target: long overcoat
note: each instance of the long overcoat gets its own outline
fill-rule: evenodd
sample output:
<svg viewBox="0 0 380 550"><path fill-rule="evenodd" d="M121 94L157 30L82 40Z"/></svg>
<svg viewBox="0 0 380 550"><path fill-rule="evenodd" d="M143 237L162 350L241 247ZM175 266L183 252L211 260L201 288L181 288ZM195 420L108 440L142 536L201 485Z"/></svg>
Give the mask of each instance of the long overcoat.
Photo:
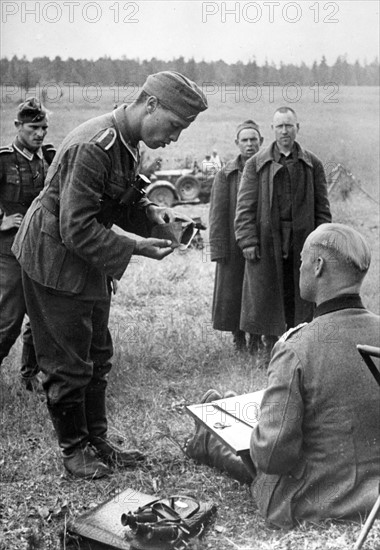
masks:
<svg viewBox="0 0 380 550"><path fill-rule="evenodd" d="M280 224L277 196L274 190L276 183L276 175L283 166L274 160L273 142L268 148L259 152L248 160L244 169L239 189L235 223L236 239L241 249L258 245L260 250L261 258L258 262L246 261L243 294L249 306L242 308L241 329L251 333L271 335L280 335L285 332L286 326L283 302L283 275ZM295 325L311 318L313 305L300 298L298 285L299 280L300 255L305 239L318 225L331 221L325 174L321 161L312 153L304 149L296 142L298 161L295 166L296 177L291 182L292 201L293 255L294 259L293 268L295 295Z"/></svg>
<svg viewBox="0 0 380 550"><path fill-rule="evenodd" d="M331 518L359 519L359 515L368 514L377 499L380 474L380 410L377 384L356 349L357 344L379 346L380 317L361 307L359 296L347 295L321 304L313 321L284 335L275 346L268 372L268 384L261 406L261 414L258 424L252 433L251 454L258 471L253 487L253 494L261 514L271 523L281 527L291 527L297 520L320 521Z"/></svg>
<svg viewBox="0 0 380 550"><path fill-rule="evenodd" d="M212 312L213 328L222 331L235 331L239 329L241 309L243 280L245 260L241 251L236 242L234 230L234 225L238 188L242 173L243 165L239 154L235 159L231 160L216 175L211 191L209 220L210 234L210 250L211 260L216 262L214 289Z"/></svg>

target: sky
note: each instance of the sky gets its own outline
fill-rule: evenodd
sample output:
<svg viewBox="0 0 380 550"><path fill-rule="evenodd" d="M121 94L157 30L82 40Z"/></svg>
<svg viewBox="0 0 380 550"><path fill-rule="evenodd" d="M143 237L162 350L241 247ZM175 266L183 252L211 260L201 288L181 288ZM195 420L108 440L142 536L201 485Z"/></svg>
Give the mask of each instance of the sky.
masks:
<svg viewBox="0 0 380 550"><path fill-rule="evenodd" d="M50 57L98 59L100 57L146 59L156 58L168 60L182 56L186 59L193 58L197 61L223 60L228 63L239 61L246 62L255 58L260 65L266 62L300 64L303 60L308 66L325 55L329 64L333 64L339 55L346 55L349 62L371 62L379 53L379 4L378 0L358 1L354 0L330 2L326 1L247 1L209 2L169 0L165 1L73 0L50 1L18 0L1 0L1 29L0 56L10 58L14 55L30 58L46 56Z"/></svg>

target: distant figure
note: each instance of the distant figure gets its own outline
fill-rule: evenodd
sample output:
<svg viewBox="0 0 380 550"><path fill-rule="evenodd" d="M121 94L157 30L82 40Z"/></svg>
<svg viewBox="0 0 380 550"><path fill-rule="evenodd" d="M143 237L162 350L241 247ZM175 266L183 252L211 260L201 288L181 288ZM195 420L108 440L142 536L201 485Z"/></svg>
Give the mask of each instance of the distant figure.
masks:
<svg viewBox="0 0 380 550"><path fill-rule="evenodd" d="M214 163L211 158L211 155L207 154L203 160L201 164L201 168L203 177L205 179L215 176L218 170L218 168Z"/></svg>
<svg viewBox="0 0 380 550"><path fill-rule="evenodd" d="M197 160L194 160L192 166L192 174L198 174L201 170L198 164Z"/></svg>
<svg viewBox="0 0 380 550"><path fill-rule="evenodd" d="M15 122L17 135L12 144L0 148L0 366L20 334L26 311L21 275L21 268L11 250L16 233L29 206L43 188L46 174L56 152L51 144L43 145L48 129L48 118L47 111L35 97L27 99L19 105ZM23 345L21 361L21 380L26 389L31 391L40 389L37 377L38 368L29 321L28 320L23 336Z"/></svg>
<svg viewBox="0 0 380 550"><path fill-rule="evenodd" d="M222 168L223 164L218 153L216 149L213 149L211 157L211 159L214 164L218 169L219 170Z"/></svg>
<svg viewBox="0 0 380 550"><path fill-rule="evenodd" d="M240 152L236 158L225 165L216 176L212 188L210 200L210 236L211 260L216 262L216 266L212 312L213 329L232 332L236 350L241 351L246 349L246 343L245 332L239 329L242 308L250 308L249 302L242 304L242 292L245 262L244 257L236 242L234 231L234 222L238 189L244 166L247 160L259 151L260 146L263 142L258 125L253 120L248 120L237 126L235 143ZM260 340L260 336L252 335L249 341L249 349L253 352L257 350Z"/></svg>
<svg viewBox="0 0 380 550"><path fill-rule="evenodd" d="M296 140L299 125L295 111L289 107L281 107L275 111L272 126L276 140L268 147L249 160L245 167L238 196L235 225L237 242L246 260L243 294L250 297L250 307L243 310L241 329L251 333L263 334L266 345L265 350L258 355L257 366L268 365L270 352L279 335L300 323L312 319L313 305L300 298L298 286L301 249L308 235L320 224L331 221L331 217L325 173L321 161L312 153L302 148Z"/></svg>

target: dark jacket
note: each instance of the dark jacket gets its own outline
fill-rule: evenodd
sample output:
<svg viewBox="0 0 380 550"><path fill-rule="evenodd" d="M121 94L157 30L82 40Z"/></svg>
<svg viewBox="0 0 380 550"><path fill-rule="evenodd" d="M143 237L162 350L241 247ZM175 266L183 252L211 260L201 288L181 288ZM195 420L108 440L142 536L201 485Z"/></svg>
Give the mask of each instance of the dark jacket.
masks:
<svg viewBox="0 0 380 550"><path fill-rule="evenodd" d="M378 386L356 349L357 344L380 346L380 317L363 308L359 296L348 295L323 303L316 311L316 316L312 322L283 336L275 346L268 372L268 385L262 402L260 419L252 434L251 454L259 473L253 487L254 497L261 513L268 521L280 527L290 527L298 520L320 521L331 518L356 518L368 514L377 498L380 473L380 440L379 436L380 414Z"/></svg>
<svg viewBox="0 0 380 550"><path fill-rule="evenodd" d="M228 331L235 331L239 329L241 308L243 279L245 261L242 253L236 242L234 230L234 222L238 189L243 169L243 165L239 154L235 159L228 162L216 175L211 191L209 221L210 233L210 253L212 261L217 261L215 276L212 311L213 329Z"/></svg>
<svg viewBox="0 0 380 550"><path fill-rule="evenodd" d="M43 188L46 175L49 167L54 157L55 151L54 147L50 144L43 145L39 151L35 155L23 146L17 138L11 145L0 147L0 219L5 214L8 216L17 213L24 215L34 199L40 192ZM15 236L17 232L17 228L12 228L5 231L0 231L0 254L12 255L11 248Z"/></svg>
<svg viewBox="0 0 380 550"><path fill-rule="evenodd" d="M90 120L70 133L63 142L48 173L45 189L33 203L24 220L15 240L12 250L29 277L38 283L56 290L85 295L88 289L93 293L102 292L105 276L120 279L128 264L135 247L135 240L110 230L114 222L127 231L143 234L147 232L145 206L150 203L145 198L136 204L128 204L126 208L120 208L120 201L133 184L138 166L138 152L128 145L129 134L124 114L125 105L113 112Z"/></svg>
<svg viewBox="0 0 380 550"><path fill-rule="evenodd" d="M274 161L273 142L268 148L259 152L246 162L239 190L235 223L236 239L241 249L257 245L260 249L261 258L258 262L247 261L243 293L250 298L251 307L243 311L241 328L251 333L281 335L286 329L283 302L283 289L281 231L277 197L273 190L277 173L283 166ZM300 255L304 242L309 234L319 225L331 221L325 173L321 162L314 154L304 149L296 142L298 158L295 180L292 184L292 208L293 254L294 258L293 271L295 294L295 319L297 324L309 318L312 312L312 305L300 299L298 286L299 278Z"/></svg>

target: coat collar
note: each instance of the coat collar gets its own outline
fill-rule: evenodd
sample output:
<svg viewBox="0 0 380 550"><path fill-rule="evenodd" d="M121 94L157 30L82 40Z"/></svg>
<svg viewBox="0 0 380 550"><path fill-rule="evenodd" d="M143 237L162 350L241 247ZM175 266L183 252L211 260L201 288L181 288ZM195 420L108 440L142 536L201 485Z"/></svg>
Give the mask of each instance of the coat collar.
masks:
<svg viewBox="0 0 380 550"><path fill-rule="evenodd" d="M135 162L138 164L140 159L139 146L135 147L130 144L130 139L131 139L126 119L125 113L126 105L123 104L112 112L112 115L121 140L126 149L130 152Z"/></svg>
<svg viewBox="0 0 380 550"><path fill-rule="evenodd" d="M227 162L224 168L225 174L227 176L229 176L232 172L237 171L242 171L244 168L240 153L236 158Z"/></svg>
<svg viewBox="0 0 380 550"><path fill-rule="evenodd" d="M352 308L361 309L365 309L363 305L359 294L343 294L332 299L326 301L317 306L314 313L314 318L318 317L325 314L344 309Z"/></svg>
<svg viewBox="0 0 380 550"><path fill-rule="evenodd" d="M256 155L256 167L258 173L266 163L271 162L275 162L274 154L273 150L276 142L272 142L266 149L259 151ZM308 166L312 168L312 161L309 152L302 148L298 142L295 142L295 147L296 145L297 151L298 159L306 163Z"/></svg>
<svg viewBox="0 0 380 550"><path fill-rule="evenodd" d="M41 147L37 150L33 152L26 148L20 141L18 137L16 137L14 142L13 145L15 149L29 161L29 162L33 160L34 156L35 155L37 155L41 160L43 157L43 155Z"/></svg>

